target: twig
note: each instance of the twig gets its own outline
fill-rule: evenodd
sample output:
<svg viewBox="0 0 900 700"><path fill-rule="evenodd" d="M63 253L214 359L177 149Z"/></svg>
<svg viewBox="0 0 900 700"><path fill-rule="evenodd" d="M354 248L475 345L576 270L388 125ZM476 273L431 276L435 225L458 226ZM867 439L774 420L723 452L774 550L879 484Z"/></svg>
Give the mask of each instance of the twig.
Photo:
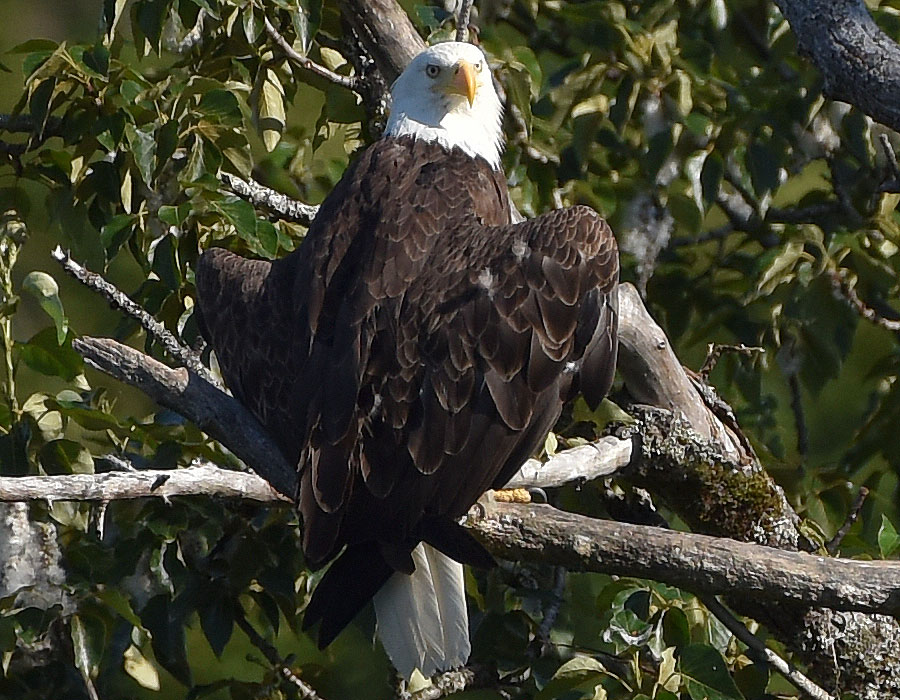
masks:
<svg viewBox="0 0 900 700"><path fill-rule="evenodd" d="M89 288L102 295L113 308L120 310L138 321L148 334L161 345L171 357L213 385L220 385L189 347L182 345L176 337L139 305L97 273L91 272L72 259L68 253L58 246L50 255L62 265L66 272Z"/></svg>
<svg viewBox="0 0 900 700"><path fill-rule="evenodd" d="M826 551L833 556L837 554L840 545L854 523L858 520L863 506L869 493L869 489L864 486L859 489L858 494L845 521L830 541L826 545Z"/></svg>
<svg viewBox="0 0 900 700"><path fill-rule="evenodd" d="M563 567L559 566L554 568L554 585L550 595L550 603L544 611L543 618L539 627L537 635L539 641L543 644L549 641L551 631L558 617L562 605L564 601L564 595L568 571Z"/></svg>
<svg viewBox="0 0 900 700"><path fill-rule="evenodd" d="M255 206L261 206L276 214L282 219L309 226L318 212L318 207L294 200L283 194L264 186L253 180L247 181L235 175L223 171L220 176L222 180L229 189Z"/></svg>
<svg viewBox="0 0 900 700"><path fill-rule="evenodd" d="M760 656L799 690L813 700L835 700L831 695L814 683L806 676L791 664L766 646L764 642L757 637L716 598L708 595L699 595L698 597L712 614L729 629L733 635L754 652Z"/></svg>
<svg viewBox="0 0 900 700"><path fill-rule="evenodd" d="M468 29L470 21L471 11L475 0L461 0L457 16L455 41L460 42L466 41L468 34Z"/></svg>
<svg viewBox="0 0 900 700"><path fill-rule="evenodd" d="M291 61L310 72L339 86L352 90L357 90L356 78L338 74L325 67L318 64L295 50L271 23L269 19L265 16L264 25L267 33Z"/></svg>
<svg viewBox="0 0 900 700"><path fill-rule="evenodd" d="M715 367L722 354L726 352L740 354L746 357L751 357L756 354L764 353L764 348L756 346L747 346L742 343L737 345L729 344L709 343L707 357L698 372L698 374L704 381L708 380L710 374Z"/></svg>
<svg viewBox="0 0 900 700"><path fill-rule="evenodd" d="M843 274L836 270L830 270L826 273L829 277L835 294L848 302L857 312L861 316L867 320L891 332L900 332L900 321L886 318L867 305L861 300L854 287L849 284Z"/></svg>
<svg viewBox="0 0 900 700"><path fill-rule="evenodd" d="M258 633L254 627L248 622L242 610L237 610L235 616L235 623L246 635L250 641L265 657L270 664L290 683L298 690L301 700L324 700L321 696L309 685L293 672L287 663L280 655L276 648Z"/></svg>

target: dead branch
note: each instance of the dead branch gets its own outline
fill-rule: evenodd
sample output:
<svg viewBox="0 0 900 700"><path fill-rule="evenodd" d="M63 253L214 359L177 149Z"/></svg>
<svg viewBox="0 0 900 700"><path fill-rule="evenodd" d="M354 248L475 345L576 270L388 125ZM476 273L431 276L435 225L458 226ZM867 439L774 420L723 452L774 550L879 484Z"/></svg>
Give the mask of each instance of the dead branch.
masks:
<svg viewBox="0 0 900 700"><path fill-rule="evenodd" d="M195 423L203 430L226 446L248 465L255 469L276 489L291 498L296 493L297 478L295 470L285 459L253 415L236 400L198 375L184 368L172 369L134 349L112 340L85 337L73 341L73 346L91 366L141 390L161 405L173 409Z"/></svg>
<svg viewBox="0 0 900 700"><path fill-rule="evenodd" d="M492 502L484 515L470 515L467 524L492 553L501 558L561 566L573 571L590 571L652 579L705 594L748 595L758 601L789 601L807 606L820 606L838 610L900 615L900 563L847 560L787 551L721 538L590 518L561 511L546 505L529 505ZM0 501L106 501L155 497L167 499L182 496L210 496L289 506L293 502L258 476L206 465L181 469L23 477L0 477Z"/></svg>
<svg viewBox="0 0 900 700"><path fill-rule="evenodd" d="M571 571L590 571L655 580L701 593L751 596L757 601L788 601L802 605L894 615L900 614L900 563L847 560L786 551L724 538L672 531L648 526L593 519L561 511L547 505L496 503L490 506L485 517L470 515L467 524L483 544L496 556L511 560L563 566Z"/></svg>
<svg viewBox="0 0 900 700"><path fill-rule="evenodd" d="M70 275L105 298L111 307L122 311L139 322L146 332L163 347L170 356L211 384L218 384L216 380L194 352L183 344L157 320L120 290L98 274L88 270L71 258L68 252L57 246L51 255L64 269Z"/></svg>
<svg viewBox="0 0 900 700"><path fill-rule="evenodd" d="M165 500L178 496L198 496L239 499L260 503L292 503L291 499L275 490L269 483L255 474L222 469L207 462L196 466L178 469L39 476L0 477L0 502L45 501L95 501L104 502L145 498L161 498Z"/></svg>
<svg viewBox="0 0 900 700"><path fill-rule="evenodd" d="M318 206L306 204L291 198L286 195L264 186L253 180L248 181L230 173L222 172L219 177L230 190L256 207L261 207L277 215L277 218L307 226L311 224L318 211Z"/></svg>

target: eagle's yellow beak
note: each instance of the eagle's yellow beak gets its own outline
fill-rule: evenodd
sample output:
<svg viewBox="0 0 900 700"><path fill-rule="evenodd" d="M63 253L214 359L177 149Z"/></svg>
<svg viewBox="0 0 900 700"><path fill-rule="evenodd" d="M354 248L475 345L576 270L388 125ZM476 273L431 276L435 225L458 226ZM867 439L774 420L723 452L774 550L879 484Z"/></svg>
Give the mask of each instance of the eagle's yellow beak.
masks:
<svg viewBox="0 0 900 700"><path fill-rule="evenodd" d="M475 98L477 86L477 81L476 70L473 64L462 58L456 65L454 69L454 74L445 90L450 94L457 94L466 97L471 107Z"/></svg>

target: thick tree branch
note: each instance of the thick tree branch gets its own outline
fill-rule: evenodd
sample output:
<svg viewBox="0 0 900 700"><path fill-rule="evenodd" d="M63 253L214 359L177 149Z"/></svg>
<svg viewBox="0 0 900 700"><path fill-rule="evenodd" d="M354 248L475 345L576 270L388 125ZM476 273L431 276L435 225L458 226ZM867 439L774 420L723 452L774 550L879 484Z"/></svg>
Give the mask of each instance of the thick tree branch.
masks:
<svg viewBox="0 0 900 700"><path fill-rule="evenodd" d="M388 84L393 83L410 61L425 48L425 43L419 35L407 14L395 0L340 0L339 4L343 15L359 38L367 52L375 61L378 68Z"/></svg>
<svg viewBox="0 0 900 700"><path fill-rule="evenodd" d="M73 346L91 366L140 389L158 403L180 413L231 450L248 465L254 468L281 493L292 498L296 491L297 479L295 470L285 459L253 415L239 402L216 387L185 368L172 369L134 349L112 340L85 337L73 341Z"/></svg>
<svg viewBox="0 0 900 700"><path fill-rule="evenodd" d="M900 615L900 563L847 560L786 551L728 539L596 519L560 511L550 506L491 502L483 516L476 507L466 524L494 555L506 559L561 566L573 571L590 571L652 579L705 594L737 594L751 596L756 600L785 601L840 610ZM51 501L107 501L150 497L205 496L242 499L262 503L290 505L292 500L279 493L259 476L203 465L183 469L25 477L0 477L0 501L46 500Z"/></svg>
<svg viewBox="0 0 900 700"><path fill-rule="evenodd" d="M757 601L792 601L801 605L900 615L900 563L846 560L785 551L723 538L672 531L653 527L593 519L557 510L549 506L497 503L491 505L485 518L470 518L468 524L472 531L493 554L506 559L563 566L572 571L593 571L655 580L703 593L752 596Z"/></svg>
<svg viewBox="0 0 900 700"><path fill-rule="evenodd" d="M900 46L876 25L863 0L775 0L797 37L799 44L819 70L824 80L824 91L831 98L852 104L876 120L896 130L900 128Z"/></svg>

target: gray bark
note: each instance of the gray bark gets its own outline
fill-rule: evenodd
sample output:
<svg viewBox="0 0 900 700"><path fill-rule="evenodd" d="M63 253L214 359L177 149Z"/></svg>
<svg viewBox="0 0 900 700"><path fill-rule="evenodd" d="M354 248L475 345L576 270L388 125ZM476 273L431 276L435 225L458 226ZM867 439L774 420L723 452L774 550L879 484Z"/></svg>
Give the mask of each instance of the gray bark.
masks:
<svg viewBox="0 0 900 700"><path fill-rule="evenodd" d="M896 130L900 130L900 46L876 25L863 0L774 0L790 24L801 47L822 74L825 95L852 104L876 120Z"/></svg>

